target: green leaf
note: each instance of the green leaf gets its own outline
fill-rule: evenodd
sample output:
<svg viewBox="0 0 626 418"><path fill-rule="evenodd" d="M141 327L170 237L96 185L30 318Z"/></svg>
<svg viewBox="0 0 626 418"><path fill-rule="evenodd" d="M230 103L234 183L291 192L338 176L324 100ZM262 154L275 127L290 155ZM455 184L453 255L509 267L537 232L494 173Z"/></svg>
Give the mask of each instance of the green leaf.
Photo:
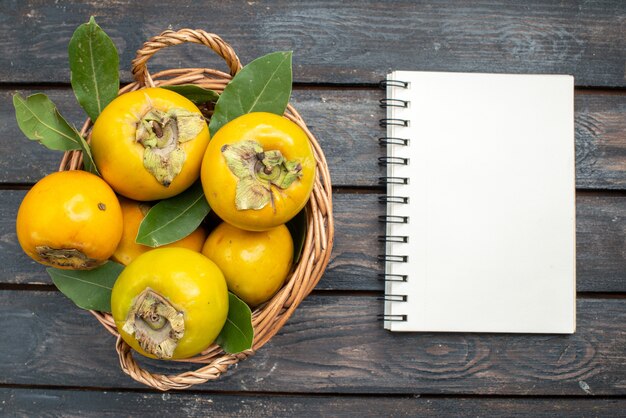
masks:
<svg viewBox="0 0 626 418"><path fill-rule="evenodd" d="M210 136L213 137L224 124L244 114L252 112L268 112L283 115L288 104L292 86L292 51L285 52L275 52L256 59L247 65L230 81L217 101L214 112L209 124Z"/></svg>
<svg viewBox="0 0 626 418"><path fill-rule="evenodd" d="M193 232L200 224L206 215L211 211L206 199L200 182L198 181L184 192L169 199L163 200L152 207L141 222L136 239L137 243L153 247L164 245L180 240Z"/></svg>
<svg viewBox="0 0 626 418"><path fill-rule="evenodd" d="M290 232L293 240L294 248L293 264L295 265L299 261L305 241L307 230L308 223L307 225L306 209L303 209L293 218L289 221L288 221L286 225Z"/></svg>
<svg viewBox="0 0 626 418"><path fill-rule="evenodd" d="M86 171L99 176L100 174L97 168L90 149L89 145L83 137L79 135L80 137L83 156L83 163Z"/></svg>
<svg viewBox="0 0 626 418"><path fill-rule="evenodd" d="M51 278L58 289L75 303L79 308L90 310L95 310L103 312L111 312L110 302L112 289L115 282L120 273L124 269L123 265L108 260L108 262L94 270L64 270L53 268L46 269Z"/></svg>
<svg viewBox="0 0 626 418"><path fill-rule="evenodd" d="M229 310L227 319L225 324L217 338L216 342L226 353L233 354L247 350L252 347L254 332L251 319L251 311L248 305L229 291Z"/></svg>
<svg viewBox="0 0 626 418"><path fill-rule="evenodd" d="M161 86L162 88L173 91L185 97L191 101L196 104L201 104L218 100L219 96L215 91L203 88L196 85L190 84L184 84L186 85L181 85Z"/></svg>
<svg viewBox="0 0 626 418"><path fill-rule="evenodd" d="M35 140L50 149L64 151L75 150L79 149L83 151L83 159L86 170L94 174L99 175L91 154L90 147L80 133L61 116L53 102L44 94L38 93L30 96L25 99L17 92L13 97L13 104L15 108L17 122L24 135L30 139Z"/></svg>
<svg viewBox="0 0 626 418"><path fill-rule="evenodd" d="M17 122L24 135L30 139L38 141L43 145L50 149L64 151L81 149L81 135L61 116L53 102L45 95L40 93L29 96L25 99L17 92L13 97L13 104L15 108Z"/></svg>
<svg viewBox="0 0 626 418"><path fill-rule="evenodd" d="M71 83L75 96L92 121L95 121L104 108L117 96L119 88L119 60L118 53L114 44L104 31L97 25L93 16L89 22L79 26L74 33L68 45L69 60L71 75Z"/></svg>

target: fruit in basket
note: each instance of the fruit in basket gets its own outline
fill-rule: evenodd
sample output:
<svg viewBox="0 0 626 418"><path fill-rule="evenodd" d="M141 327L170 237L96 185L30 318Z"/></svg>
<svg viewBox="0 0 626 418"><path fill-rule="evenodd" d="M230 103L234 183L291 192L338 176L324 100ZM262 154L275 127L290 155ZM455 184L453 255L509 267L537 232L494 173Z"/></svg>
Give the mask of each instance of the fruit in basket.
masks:
<svg viewBox="0 0 626 418"><path fill-rule="evenodd" d="M123 231L121 239L112 257L113 260L125 265L127 265L140 255L152 249L151 247L136 243L137 232L142 221L150 207L146 204L121 197L123 198L119 198L123 217ZM183 239L166 245L161 246L158 248L171 248L176 247L183 248L187 248L196 252L200 252L204 243L206 238L206 234L202 226L201 226Z"/></svg>
<svg viewBox="0 0 626 418"><path fill-rule="evenodd" d="M63 171L50 174L35 184L26 195L19 208L16 222L17 236L22 249L37 262L62 269L92 269L104 263L113 254L122 234L122 213L117 197L109 185L99 177L84 171Z"/></svg>
<svg viewBox="0 0 626 418"><path fill-rule="evenodd" d="M151 358L168 359L178 359L191 357L203 351L215 340L225 323L229 308L227 287L222 273L216 264L203 255L188 249L180 248L163 248L149 251L139 256L122 271L113 288L111 298L112 313L118 330L125 342L140 353Z"/></svg>
<svg viewBox="0 0 626 418"><path fill-rule="evenodd" d="M236 118L219 129L207 148L202 164L201 180L205 195L212 209L225 221L239 228L253 231L266 230L285 223L295 216L306 204L313 188L316 164L313 152L306 133L297 125L284 117L264 112L252 112Z"/></svg>
<svg viewBox="0 0 626 418"><path fill-rule="evenodd" d="M248 231L240 229L226 223L222 223L210 234L201 252L217 264L224 274L229 290L235 294L249 305L254 307L270 299L282 286L291 268L293 259L293 242L288 228L283 225L264 231Z"/></svg>
<svg viewBox="0 0 626 418"><path fill-rule="evenodd" d="M96 165L103 177L116 192L134 200L145 201L163 199L178 194L187 188L199 177L202 158L209 141L209 132L204 118L197 107L191 101L175 92L159 88L147 88L126 93L119 96L107 105L95 122L91 135L91 148Z"/></svg>

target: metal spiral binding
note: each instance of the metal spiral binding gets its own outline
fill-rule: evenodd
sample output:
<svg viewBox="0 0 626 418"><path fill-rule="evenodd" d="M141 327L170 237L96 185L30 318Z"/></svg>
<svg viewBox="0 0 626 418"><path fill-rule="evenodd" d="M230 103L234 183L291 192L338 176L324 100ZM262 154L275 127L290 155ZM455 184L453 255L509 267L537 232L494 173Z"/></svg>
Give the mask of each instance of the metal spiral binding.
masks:
<svg viewBox="0 0 626 418"><path fill-rule="evenodd" d="M407 321L407 315L401 314L403 315L383 314L378 314L376 318L380 321L405 322Z"/></svg>
<svg viewBox="0 0 626 418"><path fill-rule="evenodd" d="M404 88L408 88L409 84L408 82L397 80L392 80L384 79L386 80L381 80L379 83L379 87L385 90L387 86L398 87Z"/></svg>
<svg viewBox="0 0 626 418"><path fill-rule="evenodd" d="M400 157L383 156L383 157L378 157L379 165L384 166L395 164L398 165L408 165L409 161L409 159Z"/></svg>
<svg viewBox="0 0 626 418"><path fill-rule="evenodd" d="M379 106L382 108L392 107L396 107L407 108L409 104L409 102L404 100L384 98L379 100Z"/></svg>
<svg viewBox="0 0 626 418"><path fill-rule="evenodd" d="M408 127L409 125L409 120L404 119L392 118L384 118L379 120L379 126L385 128L392 125L395 126Z"/></svg>
<svg viewBox="0 0 626 418"><path fill-rule="evenodd" d="M404 236L384 235L379 235L378 238L378 242L387 242L404 243L408 243L408 236Z"/></svg>
<svg viewBox="0 0 626 418"><path fill-rule="evenodd" d="M378 183L382 185L387 184L400 184L407 185L409 181L410 180L406 177L379 177L378 182Z"/></svg>
<svg viewBox="0 0 626 418"><path fill-rule="evenodd" d="M379 222L384 223L393 223L408 224L409 220L409 216L388 215L380 215L378 218Z"/></svg>
<svg viewBox="0 0 626 418"><path fill-rule="evenodd" d="M409 165L409 158L386 155L377 159L380 166L401 165ZM408 146L410 141L406 138L387 136L378 138L379 146ZM383 108L408 108L410 104L407 100L387 98L379 100L379 106ZM378 184L387 185L401 186L409 184L409 177L385 176L378 179ZM380 215L377 220L386 224L409 224L409 216L389 215ZM410 123L408 119L392 118L388 117L379 120L379 124L383 129L391 126L408 127ZM409 242L409 237L405 235L392 235L386 234L378 236L378 242L404 244ZM405 283L409 280L407 274L380 273L378 277L380 281ZM383 254L378 256L378 260L387 263L408 263L408 255ZM385 204L408 204L409 198L404 196L387 195L379 197L379 202ZM409 297L405 294L393 294L387 293L378 299L386 302L399 303L406 302ZM397 80L384 80L380 82L380 88L392 87L405 89L409 87L409 82ZM397 322L407 322L407 314L380 314L378 320ZM386 116L395 116L393 111Z"/></svg>
<svg viewBox="0 0 626 418"><path fill-rule="evenodd" d="M376 299L380 300L396 302L405 302L408 300L408 296L406 295L388 294L383 295L385 296L381 296Z"/></svg>
<svg viewBox="0 0 626 418"><path fill-rule="evenodd" d="M394 145L407 146L409 142L409 139L393 137L381 137L378 139L380 147L385 147L388 145Z"/></svg>
<svg viewBox="0 0 626 418"><path fill-rule="evenodd" d="M393 263L404 263L408 262L408 256L404 255L396 255L380 254L382 255L378 255L377 259L380 261L388 262Z"/></svg>
<svg viewBox="0 0 626 418"><path fill-rule="evenodd" d="M409 200L409 198L408 197L398 196L392 196L386 195L384 196L380 196L378 197L379 203L384 204L390 203L401 204L408 204Z"/></svg>
<svg viewBox="0 0 626 418"><path fill-rule="evenodd" d="M395 274L379 273L378 276L379 281L390 282L407 282L408 278L408 276L407 275Z"/></svg>

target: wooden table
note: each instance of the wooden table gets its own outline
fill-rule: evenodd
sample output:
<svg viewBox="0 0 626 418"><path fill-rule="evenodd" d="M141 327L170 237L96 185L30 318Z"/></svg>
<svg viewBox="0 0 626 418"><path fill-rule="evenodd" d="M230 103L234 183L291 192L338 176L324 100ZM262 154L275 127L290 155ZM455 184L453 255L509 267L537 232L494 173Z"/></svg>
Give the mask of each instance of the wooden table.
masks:
<svg viewBox="0 0 626 418"><path fill-rule="evenodd" d="M122 415L132 413L184 415L418 415L551 415L611 416L626 415L626 3L619 1L480 1L382 2L283 1L203 2L191 0L164 1L160 7L129 1L7 1L0 3L0 74L2 99L0 109L0 299L0 415L66 414L80 416ZM15 90L25 94L41 91L49 95L67 118L79 126L84 118L70 88L66 47L74 29L93 14L120 49L123 82L130 82L129 63L144 40L167 28L200 28L217 33L233 45L244 63L270 51L294 49L294 91L292 100L321 142L329 162L334 186L336 245L324 278L279 334L252 358L234 368L218 381L183 392L158 393L136 383L120 371L112 337L87 312L81 311L55 289L43 268L26 257L17 245L14 223L17 208L27 189L39 178L56 169L61 156L27 140L17 128L10 99ZM375 161L384 152L378 145L381 92L376 83L391 69L574 74L576 82L576 124L578 329L575 335L395 334L384 331L375 316L382 312L379 253L384 249L376 240L383 230L376 218L385 210L376 200L383 192L376 179L383 173ZM211 52L196 45L176 47L159 53L150 68L225 67ZM160 371L181 371L183 367L165 364Z"/></svg>

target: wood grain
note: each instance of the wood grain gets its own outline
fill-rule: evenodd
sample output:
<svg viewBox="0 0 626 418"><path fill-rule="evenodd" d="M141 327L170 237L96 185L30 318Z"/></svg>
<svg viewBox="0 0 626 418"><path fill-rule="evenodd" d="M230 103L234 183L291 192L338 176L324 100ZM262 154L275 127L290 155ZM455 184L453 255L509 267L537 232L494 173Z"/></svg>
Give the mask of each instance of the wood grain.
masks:
<svg viewBox="0 0 626 418"><path fill-rule="evenodd" d="M586 188L595 189L626 189L626 95L596 94L576 94L575 99L575 126L576 148L576 180L577 188L582 189Z"/></svg>
<svg viewBox="0 0 626 418"><path fill-rule="evenodd" d="M317 287L321 289L368 290L383 290L377 279L377 274L382 268L377 259L377 255L384 250L377 240L377 236L383 234L382 224L378 223L378 215L383 214L383 208L377 201L377 195L335 194L334 199L336 223L336 241L328 270ZM20 203L26 194L26 190L0 190L0 230L0 265L3 266L0 272L0 283L23 284L52 284L51 280L45 272L45 268L25 255L19 246L15 230L15 220Z"/></svg>
<svg viewBox="0 0 626 418"><path fill-rule="evenodd" d="M617 196L588 193L577 196L577 285L579 291L592 292L626 292L626 196ZM377 277L382 268L376 256L383 252L383 246L376 240L378 236L384 234L383 225L378 222L378 216L384 214L384 206L378 203L377 194L354 194L334 193L334 203L336 230L336 240L328 269L316 288L330 290L369 290L382 291L383 287ZM19 204L26 192L21 190L0 190L0 201L4 202L0 207L0 263L3 267L0 277L0 283L27 284L52 284L43 268L22 253L17 242L14 222Z"/></svg>
<svg viewBox="0 0 626 418"><path fill-rule="evenodd" d="M309 127L320 143L328 160L334 185L376 185L378 177L382 175L382 169L377 165L376 158L383 153L376 139L382 132L378 126L378 120L383 117L382 111L378 106L378 100L383 97L383 92L377 89L337 91L336 90L295 90L291 101L305 119ZM57 170L62 154L48 149L26 138L20 131L15 119L15 112L10 103L15 90L0 90L0 101L7 105L0 107L0 129L6 133L0 144L0 183L33 183L48 173ZM86 118L70 89L56 88L46 88L38 90L18 90L21 94L28 95L41 91L48 95L68 121L80 127Z"/></svg>
<svg viewBox="0 0 626 418"><path fill-rule="evenodd" d="M624 395L626 390L626 334L623 327L626 316L626 299L581 299L577 305L577 332L573 335L531 335L392 333L384 330L376 317L382 310L382 302L370 297L341 296L314 296L306 299L279 334L253 357L237 366L220 381L194 387L194 390L223 391L257 391L313 393L558 395ZM6 361L0 362L0 385L42 385L94 387L111 389L141 387L120 371L114 348L114 339L86 312L75 308L71 302L58 292L19 291L0 291L0 317L4 318L0 332L0 351ZM168 362L145 361L146 368L165 373L176 373L189 369L190 365Z"/></svg>
<svg viewBox="0 0 626 418"><path fill-rule="evenodd" d="M626 416L626 298L626 164L626 3L608 0L504 2L500 0L417 2L356 2L276 0L201 2L190 0L166 1L152 7L140 1L8 0L0 4L0 127L4 133L0 146L0 336L0 416L121 416L136 408L150 415L193 416L359 415L384 416ZM25 139L17 127L10 97L16 87L24 94L44 90L75 125L85 119L69 88L67 45L73 31L93 14L120 49L123 81L130 81L129 63L143 41L167 28L199 27L219 34L232 44L244 63L270 51L294 49L294 103L318 138L327 156L335 187L336 243L330 264L317 289L333 290L310 296L270 344L218 380L183 393L156 393L134 382L119 370L113 339L87 312L79 310L58 291L40 291L27 285L51 283L41 266L29 260L18 247L14 230L15 213L25 191L7 189L23 188L56 169L61 156ZM577 87L576 98L577 263L578 291L587 292L577 301L578 329L575 335L403 334L385 332L376 318L383 306L375 297L383 289L375 276L382 269L375 256L383 250L375 237L380 234L377 176L383 175L375 160L384 152L378 145L381 91L372 87L391 69L574 74ZM149 65L151 69L197 66L226 69L215 54L199 46L186 45L161 51ZM189 364L144 362L150 369L173 374L190 368Z"/></svg>
<svg viewBox="0 0 626 418"><path fill-rule="evenodd" d="M132 412L141 416L230 417L250 416L261 417L288 416L331 416L336 417L353 416L359 411L359 416L419 416L458 417L461 411L464 416L515 417L527 416L531 409L535 418L550 418L556 416L580 417L603 416L622 417L626 406L626 399L570 398L533 399L507 398L461 398L394 396L306 396L286 395L271 397L266 394L251 395L247 394L167 393L140 393L117 391L89 391L69 390L0 388L0 414L13 417L54 417L61 416L69 418L108 417L126 416Z"/></svg>
<svg viewBox="0 0 626 418"><path fill-rule="evenodd" d="M624 86L626 3L613 1L562 2L530 1L519 3L491 0L469 3L452 0L418 3L407 0L392 3L372 1L356 4L326 0L302 2L294 1L202 2L183 0L162 2L159 7L146 7L140 2L62 1L48 2L30 0L1 2L0 46L4 53L0 58L0 79L6 82L67 82L69 78L67 59L67 44L75 28L95 14L98 22L113 39L119 49L124 81L130 80L128 64L144 41L168 28L201 28L215 32L231 43L244 63L263 54L278 50L294 50L295 81L311 83L377 83L391 68L458 71L574 74L577 85L596 86ZM179 47L158 55L158 67L204 66L221 64L212 54L197 47Z"/></svg>
<svg viewBox="0 0 626 418"><path fill-rule="evenodd" d="M579 194L577 201L577 283L579 291L590 291L596 287L590 284L596 282L602 283L603 291L611 291L622 292L626 291L626 196L608 196L595 193Z"/></svg>
<svg viewBox="0 0 626 418"><path fill-rule="evenodd" d="M377 89L308 89L294 91L292 100L323 147L330 168L333 184L337 186L378 186L378 177L384 174L376 162L378 157L383 155L384 150L378 146L377 139L383 133L377 122L383 116L383 110L378 107L378 100L383 97L383 92ZM576 94L576 166L577 188L582 189L626 189L626 95L586 94ZM0 100L7 105L0 107L0 129L6 134L0 146L0 183L32 183L57 168L60 155L26 139L17 126L13 108L9 104L14 90L0 90ZM66 118L78 126L84 122L84 114L80 109L70 89L59 88L41 90L49 95ZM40 90L20 90L26 96Z"/></svg>

